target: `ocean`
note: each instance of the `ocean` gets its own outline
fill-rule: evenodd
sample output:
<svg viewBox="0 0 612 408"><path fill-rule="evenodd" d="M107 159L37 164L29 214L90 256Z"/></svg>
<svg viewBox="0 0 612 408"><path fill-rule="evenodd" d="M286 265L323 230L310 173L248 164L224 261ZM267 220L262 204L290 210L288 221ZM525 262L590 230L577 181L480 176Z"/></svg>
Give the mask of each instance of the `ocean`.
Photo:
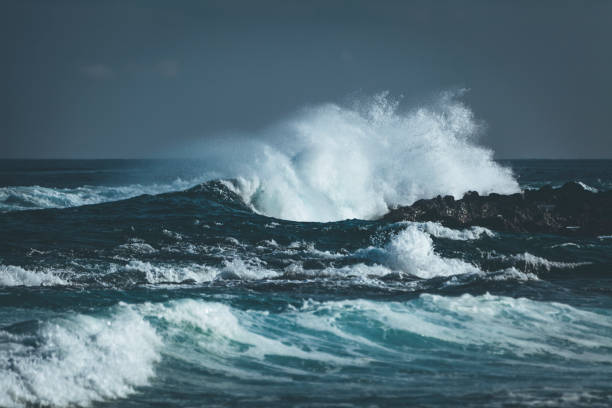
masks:
<svg viewBox="0 0 612 408"><path fill-rule="evenodd" d="M501 233L476 226L458 231L433 223L385 223L374 218L323 222L297 221L271 216L254 200L246 201L239 180L200 180L205 163L198 160L2 160L0 168L0 406L92 406L96 407L205 406L383 406L505 406L611 406L612 398L612 236L586 237ZM518 160L490 164L507 169L523 189L574 180L593 190L611 189L612 161Z"/></svg>

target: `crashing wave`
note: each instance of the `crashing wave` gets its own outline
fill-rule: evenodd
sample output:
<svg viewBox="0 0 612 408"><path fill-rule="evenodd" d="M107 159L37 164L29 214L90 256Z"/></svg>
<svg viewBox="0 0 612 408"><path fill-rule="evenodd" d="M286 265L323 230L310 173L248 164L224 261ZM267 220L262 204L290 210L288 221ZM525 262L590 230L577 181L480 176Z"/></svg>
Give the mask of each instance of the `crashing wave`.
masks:
<svg viewBox="0 0 612 408"><path fill-rule="evenodd" d="M445 258L435 253L433 242L430 235L420 230L417 225L410 225L396 235L383 247L370 247L356 251L354 256L366 258L394 270L422 278L430 278L440 276L448 276L472 273L482 273L480 269L473 265L459 259L451 258Z"/></svg>
<svg viewBox="0 0 612 408"><path fill-rule="evenodd" d="M370 219L381 216L393 207L412 204L416 200L442 194L450 194L458 197L470 190L486 193L514 193L520 189L510 170L495 162L491 151L475 143L480 129L471 111L451 94L445 94L436 104L402 112L398 103L383 93L352 107L327 104L305 109L291 119L269 129L261 134L245 138L229 137L209 143L201 155L204 160L202 174L219 176L226 188L237 194L254 210L266 215L288 220L307 221L330 221L355 218ZM76 188L8 187L0 189L0 211L76 206L118 200L140 195L182 190L196 183L178 180L168 185L137 185L117 187L85 186Z"/></svg>
<svg viewBox="0 0 612 408"><path fill-rule="evenodd" d="M109 317L95 317L83 315L49 321L33 332L15 335L8 330L0 330L0 374L0 406L86 406L95 401L124 397L134 392L134 387L146 385L154 373L154 364L160 360L158 350L163 342L155 330L142 316L130 308L122 306Z"/></svg>
<svg viewBox="0 0 612 408"><path fill-rule="evenodd" d="M410 204L416 200L442 194L460 196L467 191L510 193L519 192L519 187L510 170L494 162L492 152L475 144L479 129L470 110L451 95L445 95L434 105L405 112L399 109L399 104L383 93L353 108L327 104L306 109L292 119L268 130L258 137L228 138L207 145L203 158L220 173L237 180L228 187L240 194L244 201L263 214L283 219L303 221L330 221L355 218L369 219L384 215L390 207Z"/></svg>
<svg viewBox="0 0 612 408"><path fill-rule="evenodd" d="M610 364L612 318L607 314L579 309L565 304L485 294L480 296L464 295L455 297L424 294L417 298L403 302L382 302L359 299L335 301L306 301L302 306L292 305L273 313L256 308L248 310L215 301L196 299L173 300L166 303L118 304L101 316L78 315L51 319L42 323L24 322L0 329L0 389L0 406L86 406L95 402L126 397L149 383L166 359L184 362L206 371L217 378L255 380L264 387L289 381L295 376L305 375L318 377L324 368L328 380L342 381L344 367L353 370L370 366L373 361L392 370L405 370L423 357L424 339L428 348L451 359L464 357L465 348L487 354L502 354L505 362L549 369L560 361L565 368L568 361ZM227 386L227 381L210 381L197 384L202 392Z"/></svg>

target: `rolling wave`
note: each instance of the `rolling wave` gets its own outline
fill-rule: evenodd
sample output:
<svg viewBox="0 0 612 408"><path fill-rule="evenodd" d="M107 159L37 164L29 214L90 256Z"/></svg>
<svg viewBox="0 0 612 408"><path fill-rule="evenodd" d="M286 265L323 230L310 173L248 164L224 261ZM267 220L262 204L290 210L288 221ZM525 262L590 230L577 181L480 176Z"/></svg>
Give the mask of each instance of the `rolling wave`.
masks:
<svg viewBox="0 0 612 408"><path fill-rule="evenodd" d="M134 387L145 385L154 374L154 364L160 360L158 350L161 340L155 329L135 311L125 307L120 307L108 317L95 317L82 314L41 323L34 321L0 330L0 392L0 406L88 406L91 402L124 397L134 392Z"/></svg>
<svg viewBox="0 0 612 408"><path fill-rule="evenodd" d="M172 183L166 184L154 184L146 185L136 184L121 186L84 186L73 188L56 188L36 186L24 186L4 187L0 188L0 212L16 211L37 209L74 207L121 200L145 194L158 194L172 191L183 190L194 185L197 181L189 181L178 179Z"/></svg>
<svg viewBox="0 0 612 408"><path fill-rule="evenodd" d="M275 313L238 308L216 301L185 299L162 303L120 304L109 309L105 315L80 315L6 327L0 331L0 385L6 392L0 395L0 404L7 406L47 405L87 405L94 401L124 397L147 385L173 361L191 367L191 378L185 379L184 390L188 392L191 383L197 384L198 392L223 390L229 380L242 385L243 392L257 394L278 384L289 386L297 379L301 389L331 384L338 393L351 393L356 375L363 387L379 391L387 387L402 388L414 380L400 373L416 369L427 386L439 387L449 373L458 378L454 366L474 361L472 374L485 371L492 361L504 361L512 367L498 375L510 377L521 368L542 373L554 366L572 360L574 372L612 363L612 317L599 311L582 310L564 304L490 295L449 297L425 294L407 302L380 302L367 300L307 301L301 306L289 306ZM433 376L424 367L431 369L431 358L446 357ZM389 372L398 374L389 378Z"/></svg>

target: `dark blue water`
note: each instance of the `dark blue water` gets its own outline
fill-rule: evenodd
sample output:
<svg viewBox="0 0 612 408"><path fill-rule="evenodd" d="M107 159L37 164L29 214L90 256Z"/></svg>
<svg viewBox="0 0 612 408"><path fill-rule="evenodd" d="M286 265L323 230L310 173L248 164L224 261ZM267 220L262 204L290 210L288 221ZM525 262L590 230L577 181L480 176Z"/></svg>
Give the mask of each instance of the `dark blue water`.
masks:
<svg viewBox="0 0 612 408"><path fill-rule="evenodd" d="M612 398L612 236L576 238L549 235L505 234L476 227L458 232L432 223L385 223L375 220L351 220L323 223L286 221L256 213L227 182L201 182L209 178L199 161L0 161L0 406L389 406L611 406ZM612 161L524 161L506 161L523 189L578 180L591 189L606 190L612 187Z"/></svg>

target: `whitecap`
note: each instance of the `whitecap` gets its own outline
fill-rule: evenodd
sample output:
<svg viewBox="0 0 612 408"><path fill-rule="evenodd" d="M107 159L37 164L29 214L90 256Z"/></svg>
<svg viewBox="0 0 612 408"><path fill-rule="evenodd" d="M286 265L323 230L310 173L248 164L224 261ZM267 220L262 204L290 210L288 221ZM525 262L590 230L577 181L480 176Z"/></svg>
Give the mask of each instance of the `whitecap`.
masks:
<svg viewBox="0 0 612 408"><path fill-rule="evenodd" d="M483 273L480 269L472 264L456 258L445 258L435 253L433 242L429 234L425 233L416 225L408 225L408 227L397 234L382 248L373 246L355 251L354 256L367 258L390 269L404 272L418 277L427 279L439 276L448 276L472 273Z"/></svg>
<svg viewBox="0 0 612 408"><path fill-rule="evenodd" d="M21 267L12 265L0 265L0 286L43 286L66 285L67 281L61 277L61 271L53 270L49 268L40 270L33 270L25 269Z"/></svg>
<svg viewBox="0 0 612 408"><path fill-rule="evenodd" d="M469 109L450 94L445 94L436 104L407 111L400 110L398 103L383 93L352 107L327 104L304 109L292 118L259 134L246 137L227 137L206 145L201 154L218 173L234 180L225 184L256 211L272 217L301 221L330 221L355 218L372 219L385 214L391 207L411 204L417 199L443 195L461 196L470 189L482 193L514 193L520 190L511 170L495 162L491 151L475 143L480 130Z"/></svg>
<svg viewBox="0 0 612 408"><path fill-rule="evenodd" d="M494 353L511 353L518 356L531 355L552 355L565 359L611 363L612 359L608 352L612 347L610 335L612 328L612 318L608 315L582 310L560 303L535 301L524 298L516 298L486 294L477 296L467 294L457 297L423 294L416 300L405 302L379 302L364 300L349 300L333 302L307 302L300 310L299 321L313 327L333 333L355 331L347 322L355 322L356 315L368 328L379 327L387 333L391 329L445 342L450 344L483 347Z"/></svg>
<svg viewBox="0 0 612 408"><path fill-rule="evenodd" d="M483 237L494 237L497 235L492 231L484 227L477 226L473 226L467 229L457 230L446 227L437 222L404 222L402 223L415 225L418 228L437 238L466 241L469 240L477 240Z"/></svg>
<svg viewBox="0 0 612 408"><path fill-rule="evenodd" d="M598 191L599 190L586 184L580 181L576 182L585 190L590 192L597 193Z"/></svg>
<svg viewBox="0 0 612 408"><path fill-rule="evenodd" d="M17 407L35 405L50 406L86 406L95 401L124 397L135 392L135 387L146 385L154 373L154 364L160 360L158 350L161 345L161 340L153 328L134 310L126 306L120 306L110 317L96 317L81 315L63 319L55 319L43 324L36 333L25 335L14 335L0 330L0 341L4 343L0 351L0 405Z"/></svg>
<svg viewBox="0 0 612 408"><path fill-rule="evenodd" d="M197 180L186 181L179 178L169 184L152 184L148 185L136 184L120 186L94 186L88 185L72 188L68 188L33 186L13 186L0 188L0 211L13 211L50 208L63 208L94 204L125 199L145 194L158 194L173 191L183 190L197 183Z"/></svg>

